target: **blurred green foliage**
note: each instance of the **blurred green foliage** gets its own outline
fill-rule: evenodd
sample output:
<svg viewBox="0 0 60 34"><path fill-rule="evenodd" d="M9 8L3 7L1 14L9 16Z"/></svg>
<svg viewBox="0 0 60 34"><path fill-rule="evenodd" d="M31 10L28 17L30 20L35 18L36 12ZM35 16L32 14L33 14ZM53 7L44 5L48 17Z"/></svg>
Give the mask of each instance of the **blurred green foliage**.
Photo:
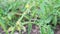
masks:
<svg viewBox="0 0 60 34"><path fill-rule="evenodd" d="M40 30L41 34L54 34L53 28L52 30L51 28L56 26L58 22L59 24L60 22L59 23L60 17L60 0L0 0L0 24L6 33L7 34L9 33L7 32L11 30L12 31L11 34L14 34L12 33L16 30L20 30L19 31L23 28L25 30L24 26L22 25L29 24L28 27L29 25L28 32L29 30L28 34L31 34L29 33L31 29L31 25L33 25L31 23L38 25L40 28ZM51 27L51 24L55 25ZM48 25L47 26L47 24L48 24Z"/></svg>

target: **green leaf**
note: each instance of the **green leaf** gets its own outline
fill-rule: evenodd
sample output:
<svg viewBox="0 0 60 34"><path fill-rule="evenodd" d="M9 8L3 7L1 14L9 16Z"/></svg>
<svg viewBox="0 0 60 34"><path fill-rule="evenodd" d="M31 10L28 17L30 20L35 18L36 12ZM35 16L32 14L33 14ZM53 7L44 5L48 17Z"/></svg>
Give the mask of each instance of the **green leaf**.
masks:
<svg viewBox="0 0 60 34"><path fill-rule="evenodd" d="M52 25L53 23L55 27L57 24L57 16L55 16L54 15Z"/></svg>
<svg viewBox="0 0 60 34"><path fill-rule="evenodd" d="M28 34L30 34L30 33L32 29L32 24L30 22L28 25Z"/></svg>

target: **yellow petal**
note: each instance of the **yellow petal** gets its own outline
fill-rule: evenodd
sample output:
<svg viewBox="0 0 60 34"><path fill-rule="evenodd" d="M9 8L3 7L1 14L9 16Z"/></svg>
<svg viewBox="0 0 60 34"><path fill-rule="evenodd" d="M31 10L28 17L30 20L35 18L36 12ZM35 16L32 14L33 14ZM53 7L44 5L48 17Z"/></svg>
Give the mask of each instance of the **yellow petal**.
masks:
<svg viewBox="0 0 60 34"><path fill-rule="evenodd" d="M25 6L27 9L31 7L30 6L29 4L25 4L27 5Z"/></svg>
<svg viewBox="0 0 60 34"><path fill-rule="evenodd" d="M9 27L8 31L12 31L14 28L13 27Z"/></svg>

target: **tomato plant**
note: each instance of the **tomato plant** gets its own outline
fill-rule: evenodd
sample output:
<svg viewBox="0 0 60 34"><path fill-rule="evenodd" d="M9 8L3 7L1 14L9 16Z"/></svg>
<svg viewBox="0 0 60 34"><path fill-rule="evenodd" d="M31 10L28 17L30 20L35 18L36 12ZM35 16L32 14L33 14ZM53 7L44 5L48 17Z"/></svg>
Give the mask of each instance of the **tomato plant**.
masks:
<svg viewBox="0 0 60 34"><path fill-rule="evenodd" d="M51 28L56 27L57 23L59 23L60 25L60 20L59 22L60 18L60 0L0 0L0 25L6 33L7 34L8 34L9 31L13 31L10 33L13 34L15 30L21 31L23 29L25 32L26 28L23 26L26 24L28 24L28 34L30 34L30 32L32 28L32 24L35 24L39 26L40 32L42 34L54 34L54 30ZM54 26L52 26L53 23Z"/></svg>

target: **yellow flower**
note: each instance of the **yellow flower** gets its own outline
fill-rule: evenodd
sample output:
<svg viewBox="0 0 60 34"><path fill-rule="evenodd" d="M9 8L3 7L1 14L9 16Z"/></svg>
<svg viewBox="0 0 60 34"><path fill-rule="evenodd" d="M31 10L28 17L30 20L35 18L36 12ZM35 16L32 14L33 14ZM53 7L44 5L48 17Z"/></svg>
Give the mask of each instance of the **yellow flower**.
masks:
<svg viewBox="0 0 60 34"><path fill-rule="evenodd" d="M18 31L22 29L18 26L16 27Z"/></svg>
<svg viewBox="0 0 60 34"><path fill-rule="evenodd" d="M17 21L16 25L20 25L20 23L21 22Z"/></svg>
<svg viewBox="0 0 60 34"><path fill-rule="evenodd" d="M14 28L15 27L9 27L8 31L12 31Z"/></svg>
<svg viewBox="0 0 60 34"><path fill-rule="evenodd" d="M31 7L30 6L29 4L25 4L27 5L25 6L27 9Z"/></svg>

